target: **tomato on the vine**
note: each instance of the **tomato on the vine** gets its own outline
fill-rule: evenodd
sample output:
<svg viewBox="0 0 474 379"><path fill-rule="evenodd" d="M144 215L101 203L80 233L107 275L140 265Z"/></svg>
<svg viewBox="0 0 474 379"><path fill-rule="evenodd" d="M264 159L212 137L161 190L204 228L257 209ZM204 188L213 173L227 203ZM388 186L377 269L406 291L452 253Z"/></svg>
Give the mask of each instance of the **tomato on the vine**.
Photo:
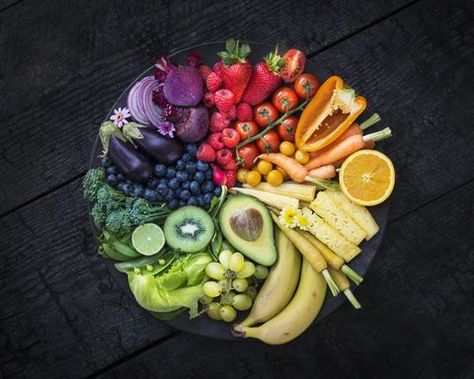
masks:
<svg viewBox="0 0 474 379"><path fill-rule="evenodd" d="M280 139L277 132L275 130L271 130L266 133L261 138L257 140L257 146L261 153L273 153L278 152L279 149Z"/></svg>
<svg viewBox="0 0 474 379"><path fill-rule="evenodd" d="M256 158L259 154L259 151L257 147L254 143L250 143L238 149L238 153L239 157L242 161L244 167L246 168L250 168L254 166L254 162Z"/></svg>
<svg viewBox="0 0 474 379"><path fill-rule="evenodd" d="M272 100L273 105L282 113L284 113L297 107L299 102L298 94L292 89L288 87L281 87L273 93Z"/></svg>
<svg viewBox="0 0 474 379"><path fill-rule="evenodd" d="M314 96L316 92L320 88L320 84L317 78L313 74L305 73L298 76L295 80L294 84L294 88L296 92L301 99L306 99L306 98Z"/></svg>
<svg viewBox="0 0 474 379"><path fill-rule="evenodd" d="M264 127L268 125L278 119L279 113L277 109L269 102L264 102L254 108L254 117L256 122L260 127Z"/></svg>
<svg viewBox="0 0 474 379"><path fill-rule="evenodd" d="M257 134L258 132L258 128L255 122L253 121L236 121L234 125L234 127L238 132L240 136L240 140L242 141Z"/></svg>
<svg viewBox="0 0 474 379"><path fill-rule="evenodd" d="M277 126L277 131L281 139L287 141L294 142L295 140L295 133L299 118L293 115L289 115L280 125Z"/></svg>
<svg viewBox="0 0 474 379"><path fill-rule="evenodd" d="M286 83L290 83L294 81L297 76L304 72L306 60L304 53L297 49L292 48L287 51L282 57L285 62L280 71L280 74L282 78Z"/></svg>

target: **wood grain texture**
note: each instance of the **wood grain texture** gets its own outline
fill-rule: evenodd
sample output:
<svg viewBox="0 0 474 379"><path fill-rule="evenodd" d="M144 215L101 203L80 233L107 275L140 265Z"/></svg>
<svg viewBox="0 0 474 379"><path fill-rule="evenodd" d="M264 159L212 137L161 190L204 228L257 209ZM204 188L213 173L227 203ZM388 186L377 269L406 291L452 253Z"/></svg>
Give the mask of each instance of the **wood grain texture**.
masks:
<svg viewBox="0 0 474 379"><path fill-rule="evenodd" d="M287 1L269 1L256 3L249 1L229 2L199 1L168 2L146 1L95 1L92 7L88 1L65 2L57 0L44 0L40 2L26 1L16 6L16 14L0 13L0 52L2 59L0 70L0 91L9 95L0 102L0 117L3 123L0 133L0 167L2 179L0 194L0 215L55 188L85 171L98 126L118 95L143 70L150 66L158 56L178 48L208 41L221 40L231 37L297 46L309 52L321 49L407 4L408 0L370 1L362 3L355 1L321 2L303 1L293 4Z"/></svg>
<svg viewBox="0 0 474 379"><path fill-rule="evenodd" d="M142 354L98 375L102 379L134 376L142 378L206 378L210 377L229 378L374 378L448 378L469 379L474 369L474 337L471 330L474 303L471 296L474 290L474 244L472 237L474 230L474 183L471 183L389 225L383 245L364 282L355 292L364 308L357 312L347 303L326 319L312 326L298 339L286 345L274 347L253 341L224 342L185 334L178 334Z"/></svg>

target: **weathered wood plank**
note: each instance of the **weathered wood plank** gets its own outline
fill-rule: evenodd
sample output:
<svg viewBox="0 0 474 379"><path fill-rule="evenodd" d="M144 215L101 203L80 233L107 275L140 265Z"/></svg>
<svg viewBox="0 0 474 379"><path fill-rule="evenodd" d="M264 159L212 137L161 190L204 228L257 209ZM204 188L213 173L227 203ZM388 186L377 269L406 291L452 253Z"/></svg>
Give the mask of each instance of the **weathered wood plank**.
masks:
<svg viewBox="0 0 474 379"><path fill-rule="evenodd" d="M15 14L0 14L0 53L3 57L0 72L0 85L2 96L0 113L3 123L0 129L0 167L2 179L0 195L0 215L84 172L99 123L120 93L140 72L151 65L158 56L177 48L207 41L222 40L232 36L247 39L300 47L309 53L332 43L407 4L409 0L373 1L361 3L357 1L321 2L304 1L293 3L287 1L241 2L184 1L180 3L150 2L95 1L93 7L86 1L65 2L54 0L44 0L40 2L25 1L19 5Z"/></svg>
<svg viewBox="0 0 474 379"><path fill-rule="evenodd" d="M0 377L5 378L21 375L25 377L81 377L105 366L171 333L170 329L144 312L118 287L102 260L96 253L96 245L90 227L85 200L81 201L80 181L75 182L55 192L1 220L0 261L2 272L0 279Z"/></svg>
<svg viewBox="0 0 474 379"><path fill-rule="evenodd" d="M225 342L181 333L135 357L100 374L100 379L133 376L144 378L155 377L164 378L197 377L252 378L296 377L303 378L326 377L375 378L470 378L474 369L472 323L474 280L474 243L472 237L474 230L474 181L461 188L389 225L383 245L364 282L355 293L363 306L362 311L356 311L347 303L329 317L314 325L299 338L287 345L274 347L251 341Z"/></svg>

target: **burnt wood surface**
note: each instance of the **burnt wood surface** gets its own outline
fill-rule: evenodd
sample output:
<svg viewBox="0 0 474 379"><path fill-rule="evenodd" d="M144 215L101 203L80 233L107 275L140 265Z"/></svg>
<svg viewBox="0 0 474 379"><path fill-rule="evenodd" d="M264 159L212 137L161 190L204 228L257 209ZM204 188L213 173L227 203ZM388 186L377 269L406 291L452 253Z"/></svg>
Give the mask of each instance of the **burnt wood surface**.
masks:
<svg viewBox="0 0 474 379"><path fill-rule="evenodd" d="M474 86L474 3L470 1L308 1L236 2L190 1L186 2L118 1L0 0L0 231L0 377L182 377L331 377L378 378L382 377L469 378L474 370L474 334L472 330L474 266L474 150L472 90ZM233 37L302 48L315 63L341 76L369 100L369 112L380 112L383 127L390 126L395 136L378 146L393 159L398 176L385 239L357 294L364 308L356 313L347 303L292 343L274 348L252 341L225 342L178 332L147 315L118 288L97 252L79 182L85 173L98 126L120 92L160 55L191 45Z"/></svg>

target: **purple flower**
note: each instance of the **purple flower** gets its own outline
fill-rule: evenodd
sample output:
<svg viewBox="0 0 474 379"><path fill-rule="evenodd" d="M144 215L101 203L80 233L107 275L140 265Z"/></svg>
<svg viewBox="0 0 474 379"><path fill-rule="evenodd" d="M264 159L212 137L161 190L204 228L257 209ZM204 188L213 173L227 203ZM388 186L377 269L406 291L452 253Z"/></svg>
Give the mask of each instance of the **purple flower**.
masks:
<svg viewBox="0 0 474 379"><path fill-rule="evenodd" d="M158 130L161 135L168 136L172 138L175 136L173 134L175 130L175 127L173 123L168 121L164 121L162 122L161 122L158 128Z"/></svg>
<svg viewBox="0 0 474 379"><path fill-rule="evenodd" d="M114 124L118 126L118 127L122 127L123 125L128 123L127 117L128 119L131 115L129 109L126 107L122 107L124 108L118 107L120 108L113 110L114 114L110 116L110 120L112 120Z"/></svg>

